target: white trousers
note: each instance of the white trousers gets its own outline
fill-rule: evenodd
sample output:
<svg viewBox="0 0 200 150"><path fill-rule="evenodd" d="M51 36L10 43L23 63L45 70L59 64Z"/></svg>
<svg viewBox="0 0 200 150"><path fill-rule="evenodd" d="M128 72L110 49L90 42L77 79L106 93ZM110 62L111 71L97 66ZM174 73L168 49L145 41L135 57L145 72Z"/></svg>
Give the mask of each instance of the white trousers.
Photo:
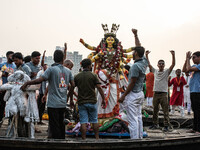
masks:
<svg viewBox="0 0 200 150"><path fill-rule="evenodd" d="M133 139L142 139L143 137L143 130L142 113L142 106L144 99L144 95L142 91L138 93L130 92L125 98L123 105L127 113L127 116L129 124L130 138Z"/></svg>
<svg viewBox="0 0 200 150"><path fill-rule="evenodd" d="M153 103L153 97L148 97L146 98L147 100L147 106L153 106L152 101Z"/></svg>
<svg viewBox="0 0 200 150"><path fill-rule="evenodd" d="M191 110L191 104L190 93L189 89L184 88L184 104L186 108L186 102L187 104L187 111L190 112Z"/></svg>

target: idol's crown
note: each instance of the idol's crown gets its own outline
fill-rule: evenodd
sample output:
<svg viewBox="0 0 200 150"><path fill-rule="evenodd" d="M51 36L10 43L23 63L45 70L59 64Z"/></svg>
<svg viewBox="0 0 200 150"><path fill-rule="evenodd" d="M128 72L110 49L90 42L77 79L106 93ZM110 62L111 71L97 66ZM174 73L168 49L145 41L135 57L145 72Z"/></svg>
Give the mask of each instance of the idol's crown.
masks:
<svg viewBox="0 0 200 150"><path fill-rule="evenodd" d="M102 27L104 31L104 36L106 36L110 35L116 37L116 34L118 30L120 25L112 24L111 32L109 32L107 24L103 25L105 24L102 24Z"/></svg>

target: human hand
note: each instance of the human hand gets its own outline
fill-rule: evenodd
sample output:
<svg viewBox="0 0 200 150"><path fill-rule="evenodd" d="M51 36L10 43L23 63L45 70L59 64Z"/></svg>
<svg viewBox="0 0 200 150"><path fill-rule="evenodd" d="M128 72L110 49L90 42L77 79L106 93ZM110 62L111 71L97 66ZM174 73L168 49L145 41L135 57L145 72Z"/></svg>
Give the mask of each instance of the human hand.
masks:
<svg viewBox="0 0 200 150"><path fill-rule="evenodd" d="M106 107L106 105L105 100L102 100L101 106L104 110Z"/></svg>
<svg viewBox="0 0 200 150"><path fill-rule="evenodd" d="M31 78L35 77L37 74L36 72L31 72Z"/></svg>
<svg viewBox="0 0 200 150"><path fill-rule="evenodd" d="M189 50L186 54L186 59L191 59L192 56L190 55L192 54Z"/></svg>
<svg viewBox="0 0 200 150"><path fill-rule="evenodd" d="M44 56L46 52L46 50L44 50L43 55Z"/></svg>
<svg viewBox="0 0 200 150"><path fill-rule="evenodd" d="M125 98L126 97L122 95L118 100L119 103L123 103L123 102Z"/></svg>
<svg viewBox="0 0 200 150"><path fill-rule="evenodd" d="M80 41L83 45L85 43L84 40L80 38Z"/></svg>
<svg viewBox="0 0 200 150"><path fill-rule="evenodd" d="M152 51L147 50L145 53L147 55Z"/></svg>
<svg viewBox="0 0 200 150"><path fill-rule="evenodd" d="M70 108L74 108L74 104L73 100L70 99Z"/></svg>
<svg viewBox="0 0 200 150"><path fill-rule="evenodd" d="M172 50L169 52L173 55L175 55L175 51L173 50Z"/></svg>
<svg viewBox="0 0 200 150"><path fill-rule="evenodd" d="M64 46L66 50L67 48L67 43L64 43Z"/></svg>
<svg viewBox="0 0 200 150"><path fill-rule="evenodd" d="M27 86L27 82L23 84L20 89L23 91L25 91L25 90Z"/></svg>
<svg viewBox="0 0 200 150"><path fill-rule="evenodd" d="M44 95L42 98L42 103L46 102L47 96L48 95Z"/></svg>
<svg viewBox="0 0 200 150"><path fill-rule="evenodd" d="M137 29L132 29L133 34L136 35L137 35Z"/></svg>

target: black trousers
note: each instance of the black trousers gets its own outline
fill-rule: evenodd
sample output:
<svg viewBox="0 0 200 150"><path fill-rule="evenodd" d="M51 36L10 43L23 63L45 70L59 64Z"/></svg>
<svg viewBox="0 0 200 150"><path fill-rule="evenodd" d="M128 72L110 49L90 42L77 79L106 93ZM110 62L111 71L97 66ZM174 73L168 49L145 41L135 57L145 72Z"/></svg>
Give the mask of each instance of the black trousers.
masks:
<svg viewBox="0 0 200 150"><path fill-rule="evenodd" d="M46 102L42 102L42 98L44 94L39 94L38 100L37 101L38 105L39 115L40 123L42 120L42 116L45 110L45 108Z"/></svg>
<svg viewBox="0 0 200 150"><path fill-rule="evenodd" d="M192 93L190 94L191 102L191 106L194 113L193 128L194 131L196 131L200 132L200 93Z"/></svg>
<svg viewBox="0 0 200 150"><path fill-rule="evenodd" d="M0 120L1 122L4 116L5 104L7 103L3 100L5 93L5 91L1 92L0 93Z"/></svg>
<svg viewBox="0 0 200 150"><path fill-rule="evenodd" d="M64 118L65 108L52 108L48 107L47 110L48 110L49 120L49 125L50 131L52 135L52 138L57 139L65 139L65 129Z"/></svg>

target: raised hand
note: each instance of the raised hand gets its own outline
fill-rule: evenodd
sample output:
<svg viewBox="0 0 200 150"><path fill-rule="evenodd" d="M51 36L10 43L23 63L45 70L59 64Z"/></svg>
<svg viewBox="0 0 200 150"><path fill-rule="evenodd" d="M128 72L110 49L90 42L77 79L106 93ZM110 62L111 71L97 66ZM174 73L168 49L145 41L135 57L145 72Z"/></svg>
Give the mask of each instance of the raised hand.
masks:
<svg viewBox="0 0 200 150"><path fill-rule="evenodd" d="M189 50L186 54L186 59L191 59L192 56L190 55L192 54Z"/></svg>
<svg viewBox="0 0 200 150"><path fill-rule="evenodd" d="M83 39L81 38L80 37L80 41L83 45L85 43Z"/></svg>
<svg viewBox="0 0 200 150"><path fill-rule="evenodd" d="M172 50L169 52L173 55L175 55L175 51L173 50Z"/></svg>
<svg viewBox="0 0 200 150"><path fill-rule="evenodd" d="M132 29L133 34L136 35L137 35L137 29Z"/></svg>
<svg viewBox="0 0 200 150"><path fill-rule="evenodd" d="M147 55L151 52L148 50L144 53Z"/></svg>
<svg viewBox="0 0 200 150"><path fill-rule="evenodd" d="M64 43L64 46L67 51L67 43Z"/></svg>

